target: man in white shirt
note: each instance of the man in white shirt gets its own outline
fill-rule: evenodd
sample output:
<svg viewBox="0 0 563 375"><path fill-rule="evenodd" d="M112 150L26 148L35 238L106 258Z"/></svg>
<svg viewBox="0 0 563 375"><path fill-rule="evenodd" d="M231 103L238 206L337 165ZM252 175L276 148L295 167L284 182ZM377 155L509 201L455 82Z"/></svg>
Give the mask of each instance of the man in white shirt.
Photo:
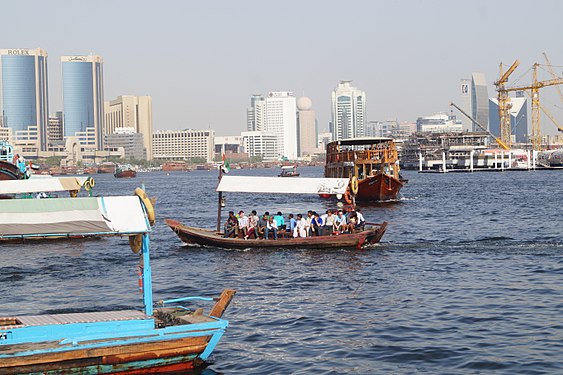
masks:
<svg viewBox="0 0 563 375"><path fill-rule="evenodd" d="M306 237L307 235L307 223L305 218L303 218L302 214L298 214L297 217L297 221L295 229L293 235L295 237Z"/></svg>
<svg viewBox="0 0 563 375"><path fill-rule="evenodd" d="M249 219L246 215L245 217L244 211L241 210L239 213L238 218L239 229L246 240L248 236Z"/></svg>

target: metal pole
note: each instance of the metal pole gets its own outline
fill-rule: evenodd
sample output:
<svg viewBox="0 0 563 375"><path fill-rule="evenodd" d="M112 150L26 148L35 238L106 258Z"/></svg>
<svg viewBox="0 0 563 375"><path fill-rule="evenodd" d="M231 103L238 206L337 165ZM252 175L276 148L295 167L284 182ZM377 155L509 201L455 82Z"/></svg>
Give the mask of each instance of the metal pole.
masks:
<svg viewBox="0 0 563 375"><path fill-rule="evenodd" d="M474 154L474 150L471 150L470 155L470 171L473 172L474 170L474 159L473 161Z"/></svg>
<svg viewBox="0 0 563 375"><path fill-rule="evenodd" d="M218 201L217 220L217 226L216 228L217 232L221 232L221 212L222 208L221 205L223 197L222 196L222 191L218 191ZM223 164L219 169L219 174L218 178L220 183L222 177L222 172Z"/></svg>
<svg viewBox="0 0 563 375"><path fill-rule="evenodd" d="M419 154L419 171L422 171L423 169L423 157L421 151Z"/></svg>

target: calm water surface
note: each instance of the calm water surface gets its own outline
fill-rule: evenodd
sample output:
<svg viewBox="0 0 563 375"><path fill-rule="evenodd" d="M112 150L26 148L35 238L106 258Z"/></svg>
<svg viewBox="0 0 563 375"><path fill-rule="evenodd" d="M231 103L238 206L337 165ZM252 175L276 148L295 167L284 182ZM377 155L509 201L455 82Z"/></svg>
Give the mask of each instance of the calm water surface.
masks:
<svg viewBox="0 0 563 375"><path fill-rule="evenodd" d="M538 374L563 373L563 244L561 208L563 200L563 172L551 171L459 174L423 174L404 172L410 183L404 188L400 202L361 207L368 221L389 221L389 226L381 244L368 250L257 250L238 251L185 246L162 221L169 216L194 226L215 227L217 172L197 171L186 173L139 173L137 179L116 179L109 175L96 175L96 194L129 194L143 182L150 195L157 196L157 221L152 238L154 291L156 300L189 295L218 295L223 288L235 288L238 292L225 316L231 323L206 372L232 374L343 374L398 374L419 373L440 374L515 373ZM0 266L1 315L141 307L136 278L137 257L130 250L126 239L107 239L23 245L3 245ZM228 194L226 210L301 212L311 209L324 211L331 204L315 197L271 196ZM237 170L231 174L276 175L277 169ZM322 176L322 168L301 168L302 176Z"/></svg>

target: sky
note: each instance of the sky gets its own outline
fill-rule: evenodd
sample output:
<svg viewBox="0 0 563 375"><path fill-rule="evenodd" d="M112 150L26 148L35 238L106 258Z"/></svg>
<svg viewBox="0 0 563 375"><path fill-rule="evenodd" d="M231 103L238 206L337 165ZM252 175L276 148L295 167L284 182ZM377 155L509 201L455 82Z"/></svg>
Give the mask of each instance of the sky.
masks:
<svg viewBox="0 0 563 375"><path fill-rule="evenodd" d="M331 94L340 80L352 80L354 86L366 92L368 121L392 119L408 122L440 111L450 113L449 103L459 101L459 79L470 77L472 72L484 72L489 88L489 96L497 96L493 84L501 62L509 66L517 58L521 63L508 84L529 84L531 80L529 69L534 62L543 63L542 52L546 52L559 75L563 69L561 20L563 1L483 0L461 1L368 0L362 1L305 0L263 1L187 1L101 0L96 1L20 0L1 2L0 48L44 48L49 55L49 81L50 113L63 109L60 55L98 54L104 58L105 101L121 95L151 95L153 102L153 129L214 129L217 135L237 135L246 128L246 111L252 94L266 94L271 91L293 91L296 97L307 96L312 100L321 131L327 129L331 116ZM542 103L563 123L563 106L553 87L541 90ZM542 120L546 133L555 133L554 127ZM546 71L542 72L539 79L550 79Z"/></svg>

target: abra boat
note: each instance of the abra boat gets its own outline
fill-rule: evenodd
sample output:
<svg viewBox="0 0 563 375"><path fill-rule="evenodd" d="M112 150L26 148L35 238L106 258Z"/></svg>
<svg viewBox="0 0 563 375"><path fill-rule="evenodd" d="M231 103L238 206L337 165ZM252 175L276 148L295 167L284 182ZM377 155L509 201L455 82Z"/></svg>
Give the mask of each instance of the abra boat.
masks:
<svg viewBox="0 0 563 375"><path fill-rule="evenodd" d="M92 196L92 190L95 185L94 179L90 177L57 177L45 176L35 177L24 180L17 180L3 181L0 185L0 196L2 199L11 198L57 198L59 192L68 192L70 197L77 197L82 187Z"/></svg>
<svg viewBox="0 0 563 375"><path fill-rule="evenodd" d="M118 166L114 174L114 177L119 178L132 178L136 177L136 172L131 165L127 164L128 165L122 165Z"/></svg>
<svg viewBox="0 0 563 375"><path fill-rule="evenodd" d="M149 235L151 231L148 201L137 196L115 197L42 199L38 200L25 199L0 201L0 231L3 237L32 238L94 233L98 235L129 236L132 249L139 257L139 284L142 288L144 309L140 311L130 309L63 314L0 316L0 374L148 374L189 370L204 364L227 328L228 322L221 318L236 291L224 290L218 299L207 297L189 297L153 302ZM181 306L194 301L216 301L208 314L204 314L202 310ZM89 220L73 221L73 214L88 210ZM43 224L46 217L52 218L47 224Z"/></svg>
<svg viewBox="0 0 563 375"><path fill-rule="evenodd" d="M379 242L387 228L387 221L380 224L367 224L364 230L353 233L295 238L289 234L282 236L278 234L278 240L243 239L239 238L224 238L224 234L221 230L221 204L219 204L216 230L198 228L187 226L175 220L169 219L164 221L179 237L184 243L227 248L317 248L360 248ZM276 194L316 194L343 195L347 189L349 181L345 179L331 178L308 178L290 179L274 177L225 176L220 174L220 181L216 189L219 194L219 203L223 198L223 192L238 192Z"/></svg>
<svg viewBox="0 0 563 375"><path fill-rule="evenodd" d="M357 190L356 201L377 201L396 200L400 190L407 181L400 177L400 173L397 148L393 139L373 137L375 138L357 138L334 141L327 144L325 171L324 176L332 178L349 178L357 181L352 185ZM343 196L349 204L351 199L349 192Z"/></svg>
<svg viewBox="0 0 563 375"><path fill-rule="evenodd" d="M277 176L280 177L296 177L300 175L299 171L298 173L297 170L297 166L282 166L281 169L281 173Z"/></svg>
<svg viewBox="0 0 563 375"><path fill-rule="evenodd" d="M25 179L29 177L25 166L25 162L19 160L15 161L14 157L13 146L5 141L0 140L0 181L9 180L18 180Z"/></svg>

